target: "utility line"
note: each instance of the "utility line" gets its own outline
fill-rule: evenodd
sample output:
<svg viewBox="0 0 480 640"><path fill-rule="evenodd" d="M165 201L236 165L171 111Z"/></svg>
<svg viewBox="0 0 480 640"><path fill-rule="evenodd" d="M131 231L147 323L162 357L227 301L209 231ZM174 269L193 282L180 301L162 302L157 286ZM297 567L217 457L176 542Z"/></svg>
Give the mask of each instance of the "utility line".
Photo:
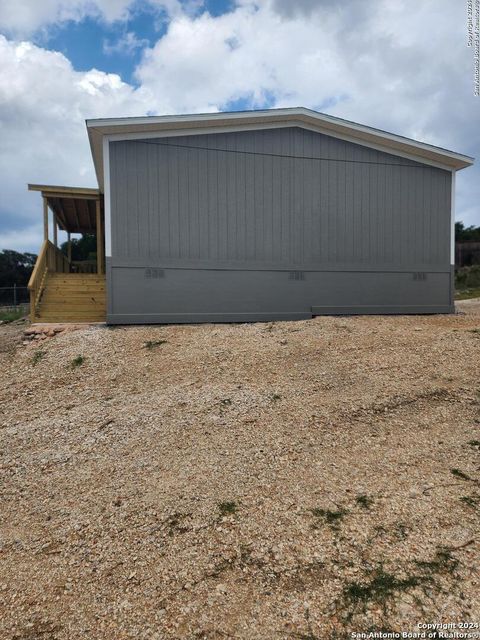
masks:
<svg viewBox="0 0 480 640"><path fill-rule="evenodd" d="M184 145L176 143L172 143L152 142L144 140L135 140L136 143L147 144L155 146L163 146L173 148L178 148L192 150L198 150L218 152L234 154L271 157L284 158L298 160L309 160L331 162L354 164L379 165L384 166L395 166L397 167L427 169L432 167L421 164L416 165L382 162L358 160L339 159L323 157L309 156L298 156L286 154L280 154L264 152L247 151L199 146Z"/></svg>

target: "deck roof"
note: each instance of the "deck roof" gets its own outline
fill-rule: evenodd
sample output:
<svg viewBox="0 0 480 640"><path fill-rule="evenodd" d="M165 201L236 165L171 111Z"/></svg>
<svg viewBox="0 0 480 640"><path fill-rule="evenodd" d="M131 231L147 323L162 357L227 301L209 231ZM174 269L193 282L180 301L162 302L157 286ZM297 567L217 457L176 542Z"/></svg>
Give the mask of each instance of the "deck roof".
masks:
<svg viewBox="0 0 480 640"><path fill-rule="evenodd" d="M64 231L72 233L95 233L96 229L96 203L98 200L102 201L102 196L99 189L95 188L76 187L52 185L29 184L27 188L31 191L38 191L47 201L49 207L55 213L59 228Z"/></svg>

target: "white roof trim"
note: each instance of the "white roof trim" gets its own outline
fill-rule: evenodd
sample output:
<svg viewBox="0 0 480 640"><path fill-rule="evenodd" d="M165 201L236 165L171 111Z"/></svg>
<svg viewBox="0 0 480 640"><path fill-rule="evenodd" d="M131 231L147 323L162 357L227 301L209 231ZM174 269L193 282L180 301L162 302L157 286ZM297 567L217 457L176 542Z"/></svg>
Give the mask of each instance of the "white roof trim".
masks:
<svg viewBox="0 0 480 640"><path fill-rule="evenodd" d="M186 135L265 128L300 126L382 151L448 170L458 170L473 164L474 158L411 139L301 107L292 108L239 112L225 112L191 115L134 117L90 120L86 122L92 152L100 188L103 189L103 136L111 140L138 139L142 138Z"/></svg>

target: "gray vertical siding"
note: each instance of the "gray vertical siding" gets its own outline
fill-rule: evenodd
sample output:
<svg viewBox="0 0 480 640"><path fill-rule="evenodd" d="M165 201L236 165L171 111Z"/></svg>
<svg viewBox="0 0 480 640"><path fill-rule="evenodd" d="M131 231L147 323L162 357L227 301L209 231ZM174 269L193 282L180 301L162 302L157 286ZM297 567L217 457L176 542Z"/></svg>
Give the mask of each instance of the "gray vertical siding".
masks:
<svg viewBox="0 0 480 640"><path fill-rule="evenodd" d="M230 319L305 316L322 312L379 312L450 311L452 304L450 286L450 172L300 128L290 128L117 142L110 143L112 234L111 282L108 315L110 321L193 321L207 318ZM293 270L303 272L294 286L287 279ZM163 268L162 277L153 279L147 268ZM415 271L427 274L424 280L413 279Z"/></svg>

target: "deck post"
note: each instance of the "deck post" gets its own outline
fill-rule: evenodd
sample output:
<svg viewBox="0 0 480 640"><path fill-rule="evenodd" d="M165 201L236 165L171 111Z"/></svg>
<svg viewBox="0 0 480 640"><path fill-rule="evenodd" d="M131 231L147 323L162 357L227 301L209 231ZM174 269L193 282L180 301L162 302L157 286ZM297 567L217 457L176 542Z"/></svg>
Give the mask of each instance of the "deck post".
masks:
<svg viewBox="0 0 480 640"><path fill-rule="evenodd" d="M43 197L43 211L44 233L44 240L48 240L48 202L46 197Z"/></svg>
<svg viewBox="0 0 480 640"><path fill-rule="evenodd" d="M57 235L57 218L55 213L53 213L53 244L57 247L58 236Z"/></svg>
<svg viewBox="0 0 480 640"><path fill-rule="evenodd" d="M72 249L71 244L71 234L69 230L67 233L67 257L70 264L71 262Z"/></svg>
<svg viewBox="0 0 480 640"><path fill-rule="evenodd" d="M96 227L97 249L97 274L103 274L103 231L101 217L101 208L100 199L96 199Z"/></svg>

